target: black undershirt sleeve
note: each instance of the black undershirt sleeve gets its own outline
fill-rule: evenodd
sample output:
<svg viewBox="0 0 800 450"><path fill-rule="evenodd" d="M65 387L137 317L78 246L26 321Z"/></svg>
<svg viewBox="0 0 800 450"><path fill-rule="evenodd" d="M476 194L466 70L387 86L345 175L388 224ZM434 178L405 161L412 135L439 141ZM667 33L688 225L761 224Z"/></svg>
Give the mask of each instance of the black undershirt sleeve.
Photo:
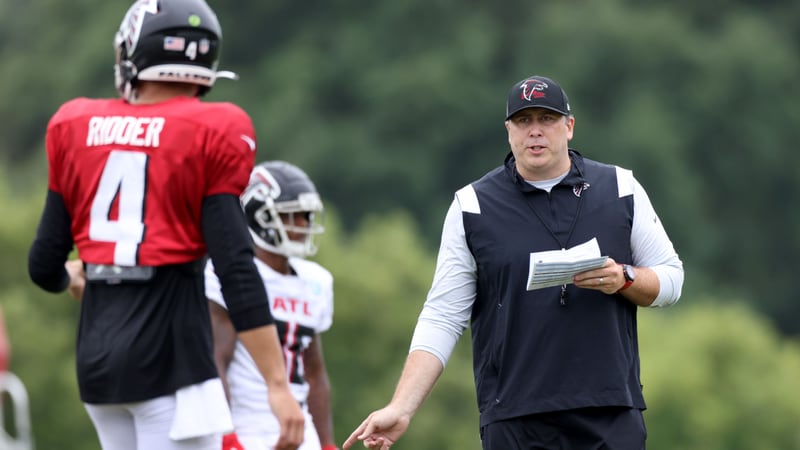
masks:
<svg viewBox="0 0 800 450"><path fill-rule="evenodd" d="M202 230L207 247L220 283L230 318L237 332L275 323L269 308L264 284L253 261L254 255L252 243L238 197L231 194L219 194L204 198L202 210Z"/></svg>
<svg viewBox="0 0 800 450"><path fill-rule="evenodd" d="M56 293L65 290L69 284L70 279L64 265L73 247L74 242L71 232L71 220L61 195L48 189L44 209L37 230L35 238L29 250L28 261L28 270L31 280L37 285L46 291Z"/></svg>

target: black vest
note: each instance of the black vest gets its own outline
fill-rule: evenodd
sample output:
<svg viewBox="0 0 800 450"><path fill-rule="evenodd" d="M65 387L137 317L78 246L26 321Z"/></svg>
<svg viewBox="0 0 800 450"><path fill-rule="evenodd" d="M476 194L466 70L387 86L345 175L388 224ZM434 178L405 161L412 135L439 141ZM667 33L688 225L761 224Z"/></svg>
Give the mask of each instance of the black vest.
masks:
<svg viewBox="0 0 800 450"><path fill-rule="evenodd" d="M499 420L536 413L597 406L624 406L645 409L645 403L641 391L636 319L637 307L619 295L606 295L599 291L578 288L570 283L563 294L561 286L526 291L530 253L568 248L596 238L602 253L621 263L632 263L630 239L633 220L633 195L619 196L616 167L585 159L576 151L570 149L571 168L567 176L548 193L526 183L516 172L513 157L510 153L503 164L472 184L480 209L479 214L464 211L463 218L467 244L477 263L477 295L471 317L474 372L482 425Z"/></svg>

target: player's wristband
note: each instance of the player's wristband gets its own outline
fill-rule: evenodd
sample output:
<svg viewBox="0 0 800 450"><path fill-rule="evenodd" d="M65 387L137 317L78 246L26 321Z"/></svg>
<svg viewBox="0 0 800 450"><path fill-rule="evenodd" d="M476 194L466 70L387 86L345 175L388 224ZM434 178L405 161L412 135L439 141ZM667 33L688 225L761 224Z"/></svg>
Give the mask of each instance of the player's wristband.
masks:
<svg viewBox="0 0 800 450"><path fill-rule="evenodd" d="M322 447L321 450L339 450L339 449L336 445L330 444Z"/></svg>

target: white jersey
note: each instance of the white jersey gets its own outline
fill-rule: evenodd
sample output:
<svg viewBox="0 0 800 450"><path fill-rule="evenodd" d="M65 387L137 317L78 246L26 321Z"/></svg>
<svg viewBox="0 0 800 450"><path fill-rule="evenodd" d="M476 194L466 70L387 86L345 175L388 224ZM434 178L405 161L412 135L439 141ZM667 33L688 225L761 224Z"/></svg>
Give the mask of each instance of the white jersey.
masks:
<svg viewBox="0 0 800 450"><path fill-rule="evenodd" d="M309 391L303 364L303 354L314 336L331 328L333 313L333 278L329 271L317 263L299 258L289 258L289 264L297 275L285 275L277 272L256 258L256 265L266 288L272 312L283 349L291 392L307 412L306 402ZM230 405L236 430L270 427L278 427L268 403L267 387L256 366L243 344L237 341L233 358L228 368L227 377L230 393ZM208 299L226 307L221 291L219 282L210 259L205 267L205 292Z"/></svg>

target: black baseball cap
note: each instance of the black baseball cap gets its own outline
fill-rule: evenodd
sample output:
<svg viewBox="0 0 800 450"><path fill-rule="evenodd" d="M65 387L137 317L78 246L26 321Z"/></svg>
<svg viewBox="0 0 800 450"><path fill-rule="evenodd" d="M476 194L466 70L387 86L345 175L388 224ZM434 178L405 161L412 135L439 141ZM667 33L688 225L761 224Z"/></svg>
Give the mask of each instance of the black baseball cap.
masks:
<svg viewBox="0 0 800 450"><path fill-rule="evenodd" d="M563 115L571 115L568 98L566 94L559 84L549 78L540 76L530 76L514 84L511 89L508 96L506 111L506 120L521 110L529 108L545 108L559 113Z"/></svg>

